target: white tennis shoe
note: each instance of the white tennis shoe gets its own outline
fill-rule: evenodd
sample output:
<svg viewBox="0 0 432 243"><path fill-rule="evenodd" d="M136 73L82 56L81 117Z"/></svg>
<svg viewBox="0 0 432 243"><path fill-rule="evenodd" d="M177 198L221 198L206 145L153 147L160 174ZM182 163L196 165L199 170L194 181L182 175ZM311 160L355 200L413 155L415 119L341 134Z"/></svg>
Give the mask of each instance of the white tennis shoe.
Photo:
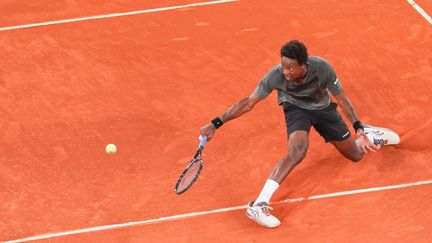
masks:
<svg viewBox="0 0 432 243"><path fill-rule="evenodd" d="M378 146L385 145L393 145L398 144L400 143L400 139L399 135L395 132L391 130L386 128L376 127L368 125L364 125L364 132L373 143Z"/></svg>
<svg viewBox="0 0 432 243"><path fill-rule="evenodd" d="M265 227L271 228L278 227L281 223L277 218L270 214L269 210L273 210L272 209L266 202L261 202L254 206L254 201L250 201L246 212L247 217L248 217L256 222L261 225Z"/></svg>

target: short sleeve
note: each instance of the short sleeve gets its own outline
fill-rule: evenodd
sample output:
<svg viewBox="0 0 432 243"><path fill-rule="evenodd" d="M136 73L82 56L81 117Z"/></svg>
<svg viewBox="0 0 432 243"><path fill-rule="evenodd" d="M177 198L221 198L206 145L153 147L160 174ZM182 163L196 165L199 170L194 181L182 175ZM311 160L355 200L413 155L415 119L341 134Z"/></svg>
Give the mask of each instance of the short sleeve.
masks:
<svg viewBox="0 0 432 243"><path fill-rule="evenodd" d="M342 84L340 82L332 66L327 61L323 59L320 66L321 66L321 71L322 79L325 84L326 88L329 90L332 95L336 95L340 94L343 90Z"/></svg>
<svg viewBox="0 0 432 243"><path fill-rule="evenodd" d="M272 84L276 82L275 78L278 74L279 75L277 71L279 65L271 69L263 78L256 87L255 92L257 95L259 97L263 99L267 97L272 91L274 88Z"/></svg>

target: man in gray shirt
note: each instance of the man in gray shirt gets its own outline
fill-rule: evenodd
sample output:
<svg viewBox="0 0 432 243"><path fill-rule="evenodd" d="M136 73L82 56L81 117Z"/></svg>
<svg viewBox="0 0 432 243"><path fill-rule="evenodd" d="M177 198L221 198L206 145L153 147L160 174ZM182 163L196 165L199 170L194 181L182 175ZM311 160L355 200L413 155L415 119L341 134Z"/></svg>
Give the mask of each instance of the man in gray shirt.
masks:
<svg viewBox="0 0 432 243"><path fill-rule="evenodd" d="M350 160L356 162L362 159L364 154L370 151L377 151L383 144L397 144L400 140L398 135L387 129L362 125L350 100L345 94L336 74L330 64L324 58L308 56L307 50L303 43L293 40L281 47L281 63L272 68L264 77L251 95L240 100L219 117L217 117L201 128L201 135L211 139L217 129L225 123L244 114L249 111L260 101L266 98L273 90L277 90L278 104L283 106L286 121L288 137L288 154L281 159L266 182L260 194L256 200L249 203L246 215L257 223L266 227L276 227L280 225L280 221L269 212L269 202L272 195L287 176L305 157L309 142L309 132L312 125L326 141L332 143L340 153ZM329 95L334 97L353 126L357 136L352 136L347 126L336 109L336 104L332 102Z"/></svg>

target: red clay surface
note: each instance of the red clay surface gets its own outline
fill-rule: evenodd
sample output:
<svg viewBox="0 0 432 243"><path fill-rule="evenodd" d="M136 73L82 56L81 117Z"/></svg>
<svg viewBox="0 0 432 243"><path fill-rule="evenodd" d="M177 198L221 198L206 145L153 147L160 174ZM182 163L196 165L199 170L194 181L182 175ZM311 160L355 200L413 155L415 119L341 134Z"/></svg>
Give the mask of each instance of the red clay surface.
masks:
<svg viewBox="0 0 432 243"><path fill-rule="evenodd" d="M391 128L401 134L402 144L369 155L359 164L350 163L313 131L307 157L286 180L272 199L274 201L340 191L399 184L432 179L432 148L429 141L432 136L432 81L432 27L405 1L357 1L333 2L310 0L295 4L280 0L270 2L252 0L194 8L184 11L168 11L125 17L0 32L0 43L2 47L0 81L0 183L0 242L37 235L242 205L255 198L276 162L288 151L282 110L276 104L275 93L257 106L253 112L220 128L204 152L205 167L201 177L191 190L178 197L173 191L173 185L195 151L200 127L242 97L250 94L265 72L279 61L279 47L289 40L297 37L308 46L310 54L323 56L331 62L364 123ZM273 211L282 221L282 227L272 230L261 228L245 217L243 210L135 227L49 239L40 242L391 242L430 242L432 236L431 185L279 205ZM21 1L2 2L0 27L48 20L180 4L185 2L160 1L151 3L117 2L106 5L99 1L85 2L73 1L59 13L53 1L39 1L35 12ZM110 156L103 151L107 143L116 143L119 152ZM21 19L20 12L32 12Z"/></svg>
<svg viewBox="0 0 432 243"><path fill-rule="evenodd" d="M25 0L5 0L0 2L0 19L1 27L6 27L6 26L27 24L71 18L87 17L88 16L114 13L149 9L180 5L194 2L190 0L169 0L147 1L121 0L113 0L109 1L99 0L58 0L54 1L50 0L43 0L30 2Z"/></svg>
<svg viewBox="0 0 432 243"><path fill-rule="evenodd" d="M415 0L415 3L419 6L427 13L428 13L429 16L431 16L432 8L432 1L424 0Z"/></svg>

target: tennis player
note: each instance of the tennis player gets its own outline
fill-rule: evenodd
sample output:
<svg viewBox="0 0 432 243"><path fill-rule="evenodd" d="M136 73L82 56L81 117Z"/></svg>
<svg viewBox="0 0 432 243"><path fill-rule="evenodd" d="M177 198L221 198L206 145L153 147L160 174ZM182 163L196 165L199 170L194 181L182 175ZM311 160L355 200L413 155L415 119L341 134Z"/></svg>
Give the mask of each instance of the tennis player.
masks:
<svg viewBox="0 0 432 243"><path fill-rule="evenodd" d="M272 228L280 225L280 221L270 213L269 202L273 194L291 171L304 159L309 145L309 132L312 126L328 142L334 145L337 150L348 159L355 162L360 161L365 153L378 151L382 145L399 143L399 136L391 130L368 126L362 124L349 98L344 92L343 88L332 66L325 59L315 56L309 56L305 45L297 40L292 40L281 47L281 63L271 68L257 86L250 96L243 98L221 115L202 127L200 133L211 139L217 129L227 122L251 111L256 104L267 97L273 90L277 91L277 103L282 106L284 111L288 136L288 154L279 161L268 179L256 200L249 202L246 215L260 225ZM334 97L348 119L352 123L356 136L353 136L338 112L336 108L336 104L331 101L330 94Z"/></svg>

